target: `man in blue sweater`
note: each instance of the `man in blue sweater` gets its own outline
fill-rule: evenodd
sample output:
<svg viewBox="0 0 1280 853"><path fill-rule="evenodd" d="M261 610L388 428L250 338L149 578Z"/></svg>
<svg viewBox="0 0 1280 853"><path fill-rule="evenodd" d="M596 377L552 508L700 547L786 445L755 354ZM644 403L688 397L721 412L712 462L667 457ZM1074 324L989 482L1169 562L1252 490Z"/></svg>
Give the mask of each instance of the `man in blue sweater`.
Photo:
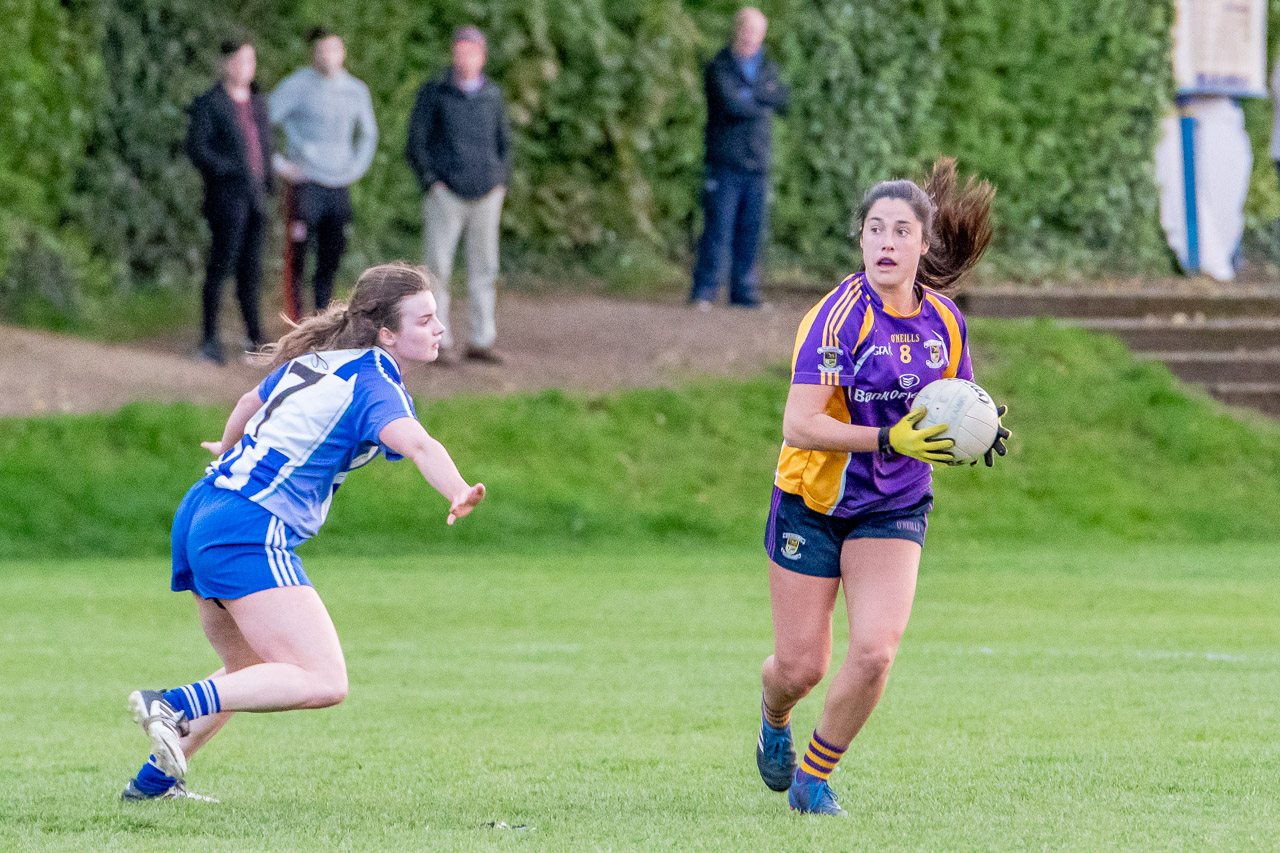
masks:
<svg viewBox="0 0 1280 853"><path fill-rule="evenodd" d="M487 58L484 33L474 27L463 27L454 32L451 67L420 87L409 123L405 155L425 194L424 209L425 264L441 284L435 292L438 318L447 326L438 363L447 364L457 360L455 343L448 319L450 278L458 242L465 235L470 342L464 354L473 360L495 364L502 362L494 347L496 336L496 283L499 267L498 239L501 211L511 167L511 137L501 90L482 73Z"/></svg>
<svg viewBox="0 0 1280 853"><path fill-rule="evenodd" d="M307 247L314 236L317 258L313 282L316 311L324 311L331 297L334 279L346 246L346 229L352 218L348 187L364 175L373 161L378 133L368 86L345 70L345 46L341 38L317 27L310 33L314 63L287 76L270 95L270 120L284 127L287 144L286 156L277 161L277 172L290 182L292 191L287 238L292 243L291 270L294 304L288 307L292 316L301 317L301 286Z"/></svg>
<svg viewBox="0 0 1280 853"><path fill-rule="evenodd" d="M789 102L790 90L780 81L777 66L763 54L763 44L768 20L758 9L747 7L737 12L733 40L704 67L704 79L708 116L705 132L704 229L698 245L690 302L703 310L709 310L717 296L728 259L731 305L754 309L761 304L756 282L755 259L766 214L771 148L771 121L773 114L784 112Z"/></svg>

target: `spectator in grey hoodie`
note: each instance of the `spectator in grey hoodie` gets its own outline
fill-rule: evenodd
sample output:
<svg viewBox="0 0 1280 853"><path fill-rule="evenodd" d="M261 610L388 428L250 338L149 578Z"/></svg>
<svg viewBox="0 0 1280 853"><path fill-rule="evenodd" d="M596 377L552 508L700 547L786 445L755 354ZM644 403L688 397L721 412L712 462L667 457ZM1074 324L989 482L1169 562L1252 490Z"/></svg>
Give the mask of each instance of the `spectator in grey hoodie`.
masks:
<svg viewBox="0 0 1280 853"><path fill-rule="evenodd" d="M316 264L313 282L315 309L322 312L330 301L334 279L346 246L346 229L352 218L348 187L364 175L372 163L378 134L368 87L344 69L346 50L341 38L317 27L308 35L313 49L313 64L286 77L270 95L270 122L283 126L286 138L286 153L277 163L277 172L292 185L286 238L292 243L291 266L294 305L288 306L293 316L301 316L301 288L308 244L315 238Z"/></svg>
<svg viewBox="0 0 1280 853"><path fill-rule="evenodd" d="M486 60L485 37L479 29L470 26L457 29L453 38L451 67L421 86L409 121L406 157L424 192L424 236L426 264L440 284L436 294L438 316L446 327L439 363L449 363L457 359L448 319L450 277L458 241L465 237L470 329L470 342L464 354L470 359L493 364L502 362L494 347L496 336L496 283L499 267L498 237L501 212L511 165L511 141L502 91L482 73Z"/></svg>

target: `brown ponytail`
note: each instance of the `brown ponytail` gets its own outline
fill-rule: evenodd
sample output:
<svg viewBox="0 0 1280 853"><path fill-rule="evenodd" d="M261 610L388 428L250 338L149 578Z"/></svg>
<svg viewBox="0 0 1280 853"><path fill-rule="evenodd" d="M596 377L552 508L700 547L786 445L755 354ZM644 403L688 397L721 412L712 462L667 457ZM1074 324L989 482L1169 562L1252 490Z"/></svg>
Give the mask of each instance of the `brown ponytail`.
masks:
<svg viewBox="0 0 1280 853"><path fill-rule="evenodd" d="M954 158L944 157L935 162L923 189L910 180L882 181L867 191L859 210L853 234L859 234L872 205L882 198L898 199L907 202L921 223L925 241L929 244L929 251L921 258L916 278L919 283L934 290L944 292L950 290L960 278L977 264L992 240L991 209L996 190L988 181L971 176L959 187Z"/></svg>
<svg viewBox="0 0 1280 853"><path fill-rule="evenodd" d="M273 369L305 353L371 347L377 343L380 330L386 328L394 332L400 331L400 303L404 298L433 288L434 280L426 268L402 262L392 262L368 268L359 278L349 304L333 303L322 313L306 318L278 341L265 346L257 356L259 362Z"/></svg>

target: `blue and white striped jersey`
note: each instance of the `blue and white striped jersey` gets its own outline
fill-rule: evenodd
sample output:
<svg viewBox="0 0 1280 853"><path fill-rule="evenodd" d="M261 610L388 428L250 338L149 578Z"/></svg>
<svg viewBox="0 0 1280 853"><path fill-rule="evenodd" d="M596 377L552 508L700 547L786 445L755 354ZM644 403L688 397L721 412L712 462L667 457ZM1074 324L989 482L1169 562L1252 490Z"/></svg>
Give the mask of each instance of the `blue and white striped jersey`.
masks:
<svg viewBox="0 0 1280 853"><path fill-rule="evenodd" d="M304 539L315 535L325 520L334 493L349 471L369 463L383 450L390 461L401 457L379 443L379 432L392 421L417 414L402 382L399 367L387 351L375 348L309 353L280 366L263 380L257 390L264 404L246 424L244 437L209 466L205 478L215 487L236 492L266 508Z"/></svg>

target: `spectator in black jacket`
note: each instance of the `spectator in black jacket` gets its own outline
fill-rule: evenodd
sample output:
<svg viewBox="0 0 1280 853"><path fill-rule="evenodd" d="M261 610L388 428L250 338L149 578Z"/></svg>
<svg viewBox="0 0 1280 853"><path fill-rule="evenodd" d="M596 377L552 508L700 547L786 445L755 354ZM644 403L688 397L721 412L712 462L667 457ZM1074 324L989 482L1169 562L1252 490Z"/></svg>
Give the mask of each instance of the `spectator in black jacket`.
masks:
<svg viewBox="0 0 1280 853"><path fill-rule="evenodd" d="M476 27L462 27L454 33L451 68L421 86L409 122L406 157L424 192L424 236L426 265L440 284L435 292L438 316L446 327L438 364L457 361L455 343L448 319L450 276L459 239L465 235L470 328L470 342L465 353L468 358L489 363L502 362L494 347L496 336L496 282L499 266L498 241L500 216L511 165L511 143L503 96L499 87L482 74L486 58L485 36Z"/></svg>
<svg viewBox="0 0 1280 853"><path fill-rule="evenodd" d="M752 309L761 306L755 271L756 254L766 215L771 147L771 119L775 112L784 112L791 92L780 80L776 64L764 56L763 45L768 20L758 9L747 7L736 13L734 39L704 67L704 82L708 114L705 132L704 229L699 242L690 301L700 309L708 310L718 295L727 259L729 261L730 303Z"/></svg>
<svg viewBox="0 0 1280 853"><path fill-rule="evenodd" d="M266 221L265 198L273 190L272 149L267 103L255 92L256 54L253 46L243 40L222 42L221 81L192 102L186 152L205 182L203 209L212 236L203 289L203 339L198 356L221 365L225 361L217 330L221 285L230 272L236 276L236 293L246 330L245 348L257 349L264 341L259 314L259 295L262 273L261 253Z"/></svg>

